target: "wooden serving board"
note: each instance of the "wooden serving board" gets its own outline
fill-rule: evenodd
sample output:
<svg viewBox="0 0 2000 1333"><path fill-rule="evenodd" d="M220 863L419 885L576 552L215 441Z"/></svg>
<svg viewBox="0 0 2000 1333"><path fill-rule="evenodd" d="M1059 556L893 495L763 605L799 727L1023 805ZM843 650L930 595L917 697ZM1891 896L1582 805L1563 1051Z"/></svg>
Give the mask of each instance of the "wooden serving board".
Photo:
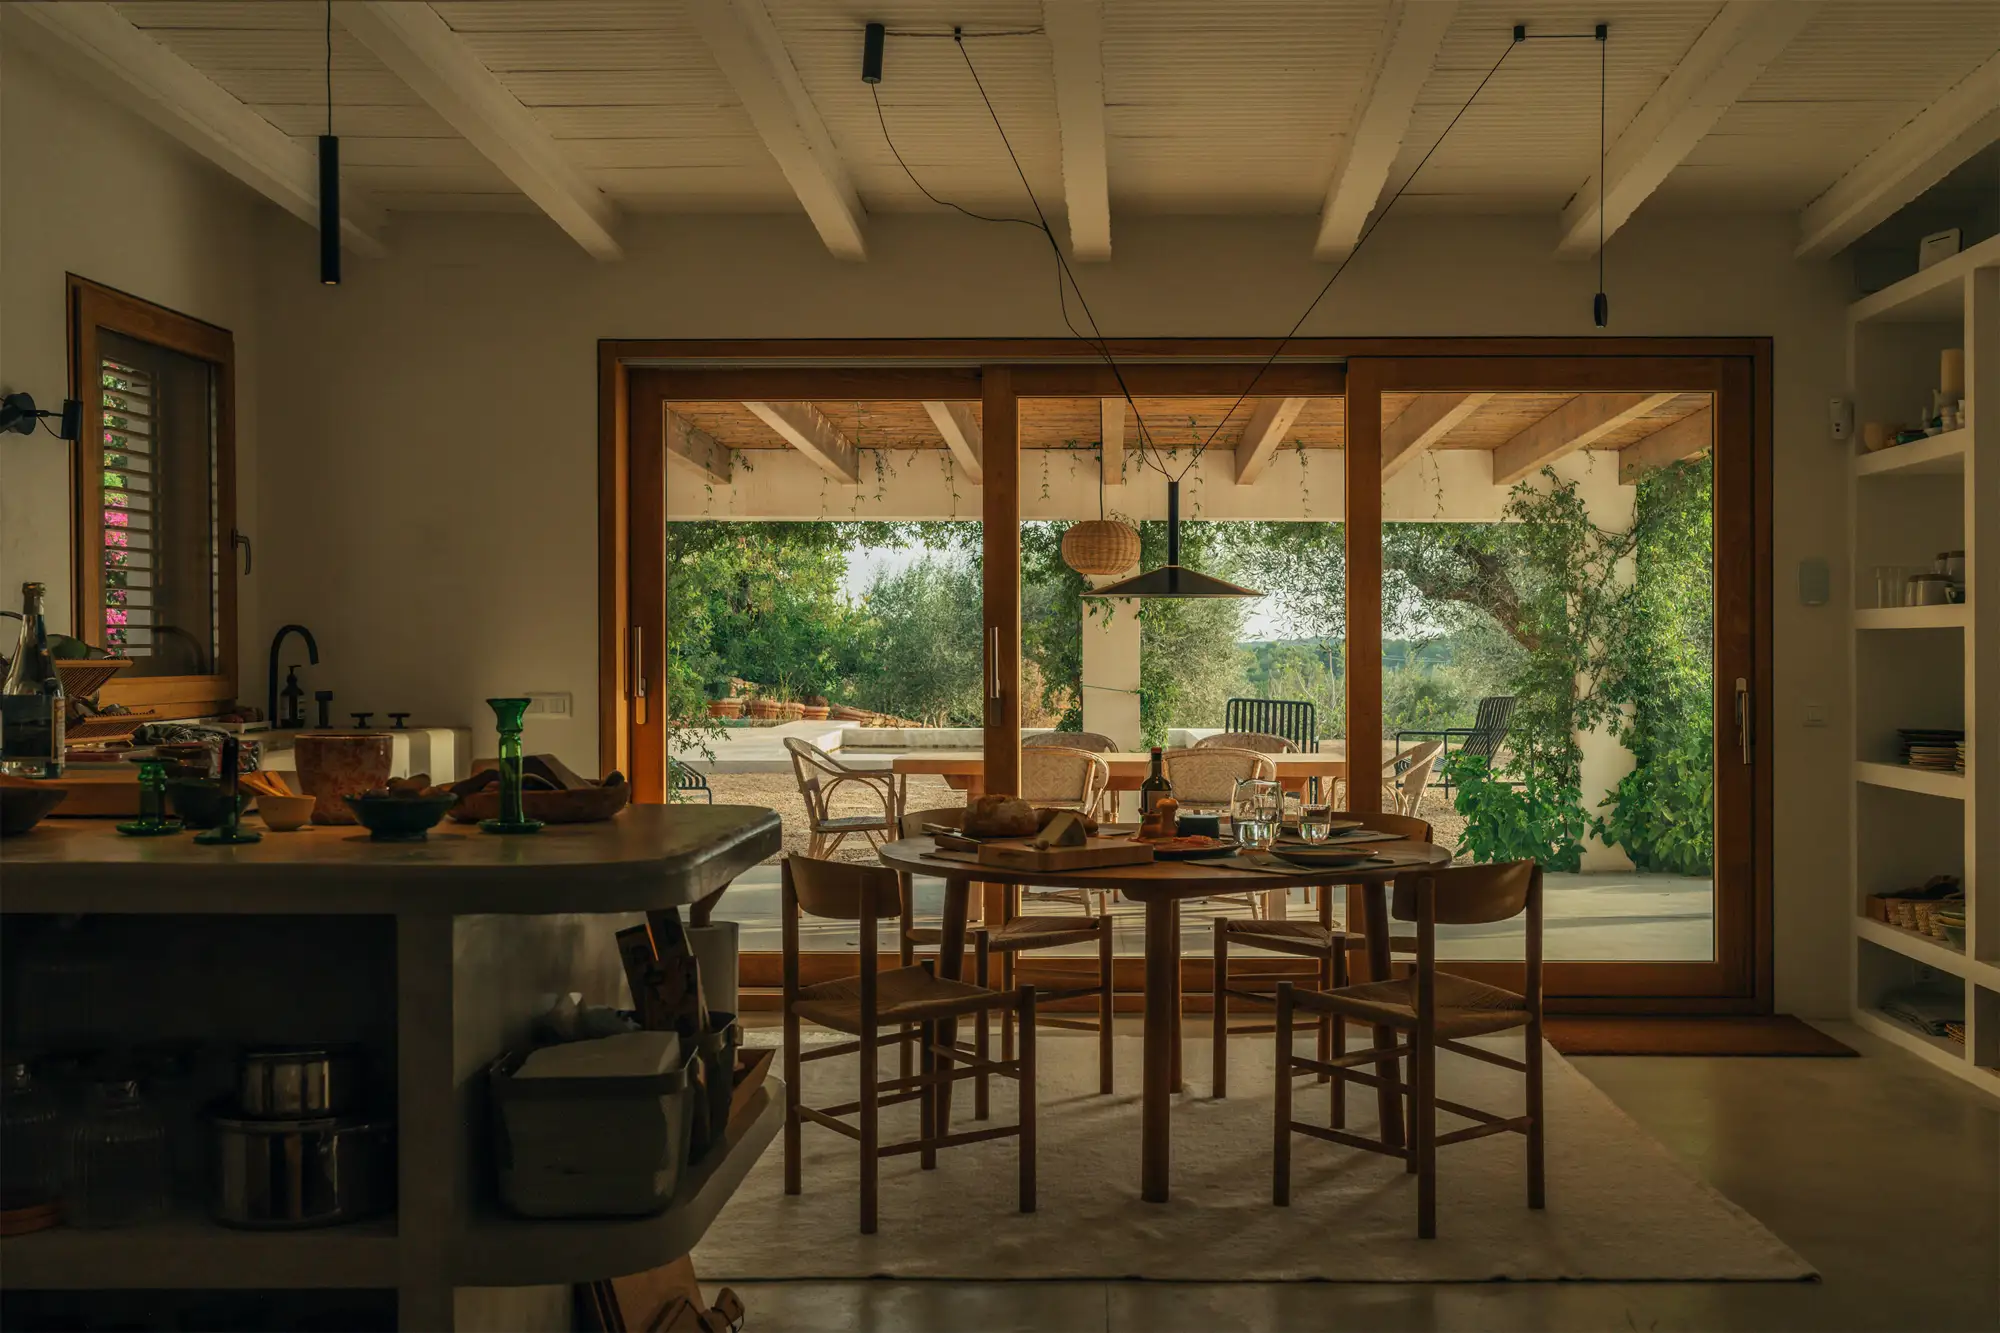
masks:
<svg viewBox="0 0 2000 1333"><path fill-rule="evenodd" d="M1058 871L1149 863L1154 859L1151 847L1130 840L1093 837L1080 846L1037 849L1026 839L981 843L978 853L980 863L998 868L1037 871Z"/></svg>

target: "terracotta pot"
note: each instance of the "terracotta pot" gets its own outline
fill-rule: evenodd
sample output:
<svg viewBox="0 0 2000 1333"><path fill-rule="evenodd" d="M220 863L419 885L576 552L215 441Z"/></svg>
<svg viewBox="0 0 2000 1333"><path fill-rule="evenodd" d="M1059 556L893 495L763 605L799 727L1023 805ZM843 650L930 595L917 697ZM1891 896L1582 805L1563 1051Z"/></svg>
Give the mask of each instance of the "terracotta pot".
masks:
<svg viewBox="0 0 2000 1333"><path fill-rule="evenodd" d="M392 769L393 741L385 732L300 732L293 742L298 782L303 794L315 797L313 823L352 825L358 821L343 799L386 786Z"/></svg>
<svg viewBox="0 0 2000 1333"><path fill-rule="evenodd" d="M708 715L712 718L723 719L734 719L744 716L746 704L744 700L736 698L709 701L707 708Z"/></svg>
<svg viewBox="0 0 2000 1333"><path fill-rule="evenodd" d="M793 701L781 704L781 716L788 721L795 721L802 720L805 715L805 706L801 703Z"/></svg>
<svg viewBox="0 0 2000 1333"><path fill-rule="evenodd" d="M748 706L748 715L752 718L764 720L775 720L783 715L784 706L778 701L760 698L751 701Z"/></svg>
<svg viewBox="0 0 2000 1333"><path fill-rule="evenodd" d="M830 714L830 708L826 705L804 705L801 720L823 721L828 719Z"/></svg>

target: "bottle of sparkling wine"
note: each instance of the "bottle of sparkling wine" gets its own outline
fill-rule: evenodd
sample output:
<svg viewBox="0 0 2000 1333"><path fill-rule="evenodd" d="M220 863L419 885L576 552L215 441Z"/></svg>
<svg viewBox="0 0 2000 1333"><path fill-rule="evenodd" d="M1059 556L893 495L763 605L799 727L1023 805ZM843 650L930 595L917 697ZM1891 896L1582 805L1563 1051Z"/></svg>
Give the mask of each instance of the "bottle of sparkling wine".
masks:
<svg viewBox="0 0 2000 1333"><path fill-rule="evenodd" d="M1142 816L1151 814L1155 806L1160 800L1171 796L1174 791L1164 772L1162 747L1155 746L1150 748L1150 773L1140 787L1140 804Z"/></svg>
<svg viewBox="0 0 2000 1333"><path fill-rule="evenodd" d="M0 771L15 777L54 778L62 775L64 763L66 706L61 681L48 646L43 604L46 586L40 583L23 584L22 629L0 691Z"/></svg>

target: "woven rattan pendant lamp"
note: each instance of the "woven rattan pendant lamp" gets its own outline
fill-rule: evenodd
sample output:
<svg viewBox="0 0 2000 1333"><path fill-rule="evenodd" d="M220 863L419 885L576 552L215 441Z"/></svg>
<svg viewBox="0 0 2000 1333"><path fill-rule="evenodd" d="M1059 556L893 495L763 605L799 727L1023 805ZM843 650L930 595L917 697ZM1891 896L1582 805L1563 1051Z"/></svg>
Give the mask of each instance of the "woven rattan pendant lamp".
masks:
<svg viewBox="0 0 2000 1333"><path fill-rule="evenodd" d="M1065 531L1060 545L1064 562L1079 573L1089 576L1113 576L1137 565L1141 554L1140 535L1130 523L1106 518L1104 508L1105 479L1102 446L1099 453L1100 487L1100 518L1071 524Z"/></svg>

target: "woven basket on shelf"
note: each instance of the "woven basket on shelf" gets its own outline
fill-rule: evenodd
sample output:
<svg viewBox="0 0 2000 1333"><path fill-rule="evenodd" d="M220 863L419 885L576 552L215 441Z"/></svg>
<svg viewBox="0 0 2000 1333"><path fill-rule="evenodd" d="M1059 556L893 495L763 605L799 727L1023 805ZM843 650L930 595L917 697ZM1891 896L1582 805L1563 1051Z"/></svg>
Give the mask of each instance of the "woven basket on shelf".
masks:
<svg viewBox="0 0 2000 1333"><path fill-rule="evenodd" d="M1124 522L1113 520L1091 520L1072 524L1064 533L1061 544L1063 559L1071 568L1082 574L1105 576L1120 574L1137 564L1140 556L1140 537L1135 528Z"/></svg>

